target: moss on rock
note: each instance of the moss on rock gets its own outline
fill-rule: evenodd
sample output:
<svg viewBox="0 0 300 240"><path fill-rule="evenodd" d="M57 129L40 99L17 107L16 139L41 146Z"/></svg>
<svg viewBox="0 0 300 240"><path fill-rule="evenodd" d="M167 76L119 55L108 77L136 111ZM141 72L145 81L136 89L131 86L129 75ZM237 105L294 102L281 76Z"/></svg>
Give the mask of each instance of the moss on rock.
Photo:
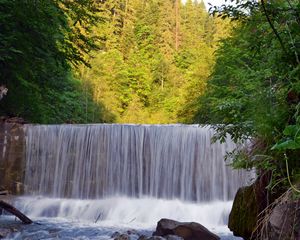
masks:
<svg viewBox="0 0 300 240"><path fill-rule="evenodd" d="M239 189L235 197L233 206L231 212L229 216L229 223L228 225L231 231L237 236L241 236L246 239L249 239L255 227L257 222L257 218L259 211L257 203L255 197L255 193L253 185L245 187Z"/></svg>
<svg viewBox="0 0 300 240"><path fill-rule="evenodd" d="M267 207L269 203L267 186L269 182L270 176L269 174L262 174L252 185L240 188L236 194L231 212L229 216L229 222L228 226L235 236L239 236L245 239L250 239L257 225L259 214Z"/></svg>

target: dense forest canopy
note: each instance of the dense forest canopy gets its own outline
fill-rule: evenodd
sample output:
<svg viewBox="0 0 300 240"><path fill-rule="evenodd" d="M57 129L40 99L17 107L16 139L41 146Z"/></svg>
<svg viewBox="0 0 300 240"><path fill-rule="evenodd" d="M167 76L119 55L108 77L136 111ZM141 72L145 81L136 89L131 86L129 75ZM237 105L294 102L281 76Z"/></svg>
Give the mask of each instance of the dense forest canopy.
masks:
<svg viewBox="0 0 300 240"><path fill-rule="evenodd" d="M214 63L213 53L217 46L218 39L227 34L226 29L226 23L209 16L202 1L187 1L184 6L179 0L172 0L162 1L154 0L148 1L133 0L124 2L106 1L103 7L105 9L114 9L114 12L108 11L104 17L108 20L99 24L95 29L96 34L100 34L102 40L102 50L93 52L91 61L92 69L84 68L79 78L92 85L94 99L103 103L116 118L116 122L151 123L166 123L190 121L194 114L194 100L204 92L206 82Z"/></svg>
<svg viewBox="0 0 300 240"><path fill-rule="evenodd" d="M207 79L214 65L214 52L218 45L218 40L229 33L229 23L208 15L203 2L189 0L184 4L178 0L161 1L157 0L107 0L103 1L89 0L66 1L60 0L40 0L34 1L0 0L0 52L0 64L1 70L0 83L9 89L9 93L0 103L0 115L24 117L29 122L49 123L72 122L117 122L152 123L190 122L195 112L195 99L204 93Z"/></svg>
<svg viewBox="0 0 300 240"><path fill-rule="evenodd" d="M75 78L72 70L81 64L87 64L84 57L91 49L95 49L91 28L96 22L101 20L94 15L98 4L93 4L86 0L76 1L45 0L38 1L0 0L0 84L5 85L9 90L9 94L0 103L0 114L5 115L22 117L31 122L57 122L74 121L79 122L93 120L90 113L91 109L97 109L96 114L101 119L103 109L101 105L93 103L90 93L81 91L81 81ZM88 105L88 110L85 110L85 105Z"/></svg>

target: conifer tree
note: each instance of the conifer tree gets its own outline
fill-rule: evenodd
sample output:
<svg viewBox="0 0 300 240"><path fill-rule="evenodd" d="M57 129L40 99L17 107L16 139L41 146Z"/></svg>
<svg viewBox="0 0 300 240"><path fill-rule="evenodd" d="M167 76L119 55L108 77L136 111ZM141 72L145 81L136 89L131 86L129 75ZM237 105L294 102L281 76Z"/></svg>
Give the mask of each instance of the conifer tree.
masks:
<svg viewBox="0 0 300 240"><path fill-rule="evenodd" d="M106 103L108 110L115 114L118 122L134 121L141 122L170 122L187 121L192 118L195 108L195 99L205 91L205 85L213 64L213 52L215 48L215 31L213 18L209 16L205 8L203 1L199 2L190 0L184 5L178 0L169 0L165 1L153 0L142 1L136 0L122 0L114 1L106 0L101 15L109 20L101 22L95 30L101 37L103 49L94 53L94 57L91 61L92 68L90 74L82 77L92 84L97 101Z"/></svg>

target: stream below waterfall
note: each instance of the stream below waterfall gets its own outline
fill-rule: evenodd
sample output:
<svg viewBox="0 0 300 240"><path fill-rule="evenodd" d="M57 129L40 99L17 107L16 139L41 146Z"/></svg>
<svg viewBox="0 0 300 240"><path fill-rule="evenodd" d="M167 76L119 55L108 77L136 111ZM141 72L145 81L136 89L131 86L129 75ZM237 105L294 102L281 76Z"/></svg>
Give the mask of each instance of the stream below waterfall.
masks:
<svg viewBox="0 0 300 240"><path fill-rule="evenodd" d="M26 125L25 130L26 147L25 172L25 196L16 198L14 202L15 206L34 220L37 224L26 226L19 225L11 219L4 221L0 217L0 227L6 224L8 228L18 228L20 232L10 235L10 239L110 239L115 231L122 233L131 232L130 239L137 240L142 234L150 237L161 217L186 222L198 222L224 239L235 239L226 226L234 195L239 187L248 184L254 173L234 170L224 162L224 155L235 148L235 144L228 138L225 143L210 143L214 132L211 128L194 125L132 125L110 124L96 124L94 125Z"/></svg>
<svg viewBox="0 0 300 240"><path fill-rule="evenodd" d="M149 198L133 199L125 197L117 197L99 200L58 199L39 197L22 197L14 200L15 206L33 219L35 223L31 225L22 225L10 217L0 218L0 227L6 226L11 229L15 229L16 233L11 234L7 239L25 239L29 240L40 239L113 239L114 232L125 233L129 236L131 240L136 240L143 235L150 237L154 231L157 223L161 218L168 218L184 222L191 221L199 222L207 228L221 237L221 239L239 239L233 237L226 225L228 216L232 203L231 201L222 202L222 201L198 204L190 202L185 202L178 200L166 200Z"/></svg>

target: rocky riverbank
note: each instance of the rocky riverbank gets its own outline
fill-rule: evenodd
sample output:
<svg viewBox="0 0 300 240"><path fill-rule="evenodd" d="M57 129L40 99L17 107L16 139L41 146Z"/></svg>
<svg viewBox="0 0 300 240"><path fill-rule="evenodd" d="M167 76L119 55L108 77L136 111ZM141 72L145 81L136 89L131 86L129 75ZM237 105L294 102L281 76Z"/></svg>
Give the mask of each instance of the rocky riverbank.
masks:
<svg viewBox="0 0 300 240"><path fill-rule="evenodd" d="M267 187L271 176L267 174L263 174L250 186L244 187L239 189L235 197L232 209L229 218L229 227L235 236L243 237L245 240L256 239L281 240L289 239L300 240L300 201L290 189L279 196L270 193Z"/></svg>

